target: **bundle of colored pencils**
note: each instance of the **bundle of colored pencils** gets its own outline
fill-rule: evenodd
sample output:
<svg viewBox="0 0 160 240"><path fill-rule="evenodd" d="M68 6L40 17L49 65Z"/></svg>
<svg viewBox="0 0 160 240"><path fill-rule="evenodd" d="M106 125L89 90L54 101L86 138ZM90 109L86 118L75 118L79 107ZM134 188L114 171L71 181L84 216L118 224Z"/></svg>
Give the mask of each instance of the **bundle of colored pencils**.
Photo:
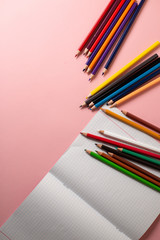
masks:
<svg viewBox="0 0 160 240"><path fill-rule="evenodd" d="M106 153L100 151L96 151L97 153L84 149L87 153L96 159L100 161L138 181L160 192L160 178L149 171L145 170L144 168L139 166L135 163L141 164L160 171L160 149L153 147L149 145L138 142L103 130L98 131L106 137L102 137L88 133L81 132L82 135L88 138L94 139L107 144L112 145L110 146L102 144L96 144L96 146L105 151ZM160 128L157 127L129 113L124 112L124 114L131 117L137 121L142 123L148 127L158 132L156 133L146 128L146 133L149 133L151 136L155 134L156 138L160 139ZM138 124L132 124L125 118L131 126L138 128ZM117 114L113 113L109 113L112 117L116 117L119 121ZM109 114L108 109L102 109L105 113ZM145 132L144 130L145 128L141 126L141 130ZM122 122L123 116L121 120Z"/></svg>
<svg viewBox="0 0 160 240"><path fill-rule="evenodd" d="M84 72L91 73L91 77L88 79L91 80L95 76L98 70L106 58L113 47L114 48L107 62L104 67L102 75L108 70L120 47L121 47L122 43L130 29L138 14L145 1L146 0L141 0L138 5L135 0L110 0L110 1L105 9L91 30L80 46L75 56L77 57L82 51L84 48L84 55L87 55L88 59L83 70ZM118 43L117 41L118 38Z"/></svg>
<svg viewBox="0 0 160 240"><path fill-rule="evenodd" d="M90 93L85 101L79 106L83 108L83 107L88 106L92 110L93 110L101 106L106 102L111 107L118 106L125 101L159 83L160 83L160 78L153 79L160 74L160 59L157 54L155 54L139 64L135 67L128 71L131 67L152 51L158 46L160 45L160 41L157 41L130 62L117 72L109 78L96 88Z"/></svg>

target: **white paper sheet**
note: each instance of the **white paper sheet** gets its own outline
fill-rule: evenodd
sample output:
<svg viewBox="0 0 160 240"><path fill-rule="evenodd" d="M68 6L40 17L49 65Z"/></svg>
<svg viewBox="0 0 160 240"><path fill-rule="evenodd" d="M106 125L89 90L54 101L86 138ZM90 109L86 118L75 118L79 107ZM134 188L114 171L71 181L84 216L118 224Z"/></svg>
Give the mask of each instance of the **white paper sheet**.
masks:
<svg viewBox="0 0 160 240"><path fill-rule="evenodd" d="M73 143L55 165L22 204L2 227L1 229L11 240L45 240L59 240L63 239L68 240L103 240L130 239L134 240L139 239L156 218L160 212L160 194L154 190L146 186L87 155L84 151L85 148L95 151L96 148L94 140L90 140L80 135L79 135ZM83 131L92 133L98 135L97 129L108 130L129 138L143 142L159 148L160 144L156 140L145 134L110 117L99 111L85 128ZM145 167L160 177L159 171ZM117 109L112 110L121 115L123 114Z"/></svg>

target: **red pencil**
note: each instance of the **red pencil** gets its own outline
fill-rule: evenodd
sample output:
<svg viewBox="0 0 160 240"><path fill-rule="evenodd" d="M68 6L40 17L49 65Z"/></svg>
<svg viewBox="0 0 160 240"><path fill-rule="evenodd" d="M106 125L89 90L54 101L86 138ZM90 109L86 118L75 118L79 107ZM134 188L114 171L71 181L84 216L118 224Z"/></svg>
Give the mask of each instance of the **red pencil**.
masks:
<svg viewBox="0 0 160 240"><path fill-rule="evenodd" d="M90 49L88 53L88 56L90 56L93 51L96 47L99 42L109 27L113 21L115 17L118 13L122 6L126 0L122 0L118 6L109 20L106 24L104 28L103 29L94 43Z"/></svg>
<svg viewBox="0 0 160 240"><path fill-rule="evenodd" d="M90 31L87 36L82 43L78 49L78 50L75 56L76 57L78 56L85 46L85 45L92 35L99 25L100 23L103 19L107 13L110 9L115 0L110 0L110 1L107 6L104 10L95 24Z"/></svg>
<svg viewBox="0 0 160 240"><path fill-rule="evenodd" d="M85 133L81 132L81 133L83 136L98 140L104 142L114 145L124 148L134 151L138 153L139 153L150 156L156 158L160 159L160 154L158 154L151 152L138 148L132 146L119 142L109 139L94 135L89 133Z"/></svg>

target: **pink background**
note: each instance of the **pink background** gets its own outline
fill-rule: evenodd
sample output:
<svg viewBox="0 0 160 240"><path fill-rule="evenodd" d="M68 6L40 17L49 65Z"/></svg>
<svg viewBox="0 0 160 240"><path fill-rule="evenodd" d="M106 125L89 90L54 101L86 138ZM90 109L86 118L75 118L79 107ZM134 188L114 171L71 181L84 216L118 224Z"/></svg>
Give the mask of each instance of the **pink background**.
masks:
<svg viewBox="0 0 160 240"><path fill-rule="evenodd" d="M101 70L91 84L88 81L88 75L83 73L82 70L86 60L84 55L75 60L74 56L81 42L106 5L108 1L104 0L99 1L87 0L77 1L73 0L7 0L0 0L0 110L1 114L0 123L0 161L1 165L0 172L0 225L4 223L45 175L69 146L82 129L89 121L93 117L94 113L86 109L80 110L78 106L82 103L86 95L97 86L105 79L110 76L126 64L160 38L159 26L160 18L159 10L160 6L160 0L149 0L144 4L143 8L110 69L110 70L105 78L101 77ZM160 94L160 86L157 86L152 89L144 93L120 107L140 116L153 123L159 126L160 114L159 108ZM160 47L152 53L160 53ZM156 233L152 239L156 239Z"/></svg>

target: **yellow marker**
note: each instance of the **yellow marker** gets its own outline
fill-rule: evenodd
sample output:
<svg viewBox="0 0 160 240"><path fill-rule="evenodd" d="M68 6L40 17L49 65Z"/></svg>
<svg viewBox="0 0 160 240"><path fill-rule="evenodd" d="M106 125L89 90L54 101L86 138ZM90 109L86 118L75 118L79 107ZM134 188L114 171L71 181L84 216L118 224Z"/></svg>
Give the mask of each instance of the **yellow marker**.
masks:
<svg viewBox="0 0 160 240"><path fill-rule="evenodd" d="M91 96L93 95L102 89L122 74L131 67L135 64L145 56L155 49L156 47L160 45L160 42L158 41L156 41L156 42L144 51L130 62L122 68L101 84L98 87L91 91L92 92L88 95Z"/></svg>
<svg viewBox="0 0 160 240"><path fill-rule="evenodd" d="M108 36L99 50L91 63L90 63L89 68L91 71L99 59L109 43L112 38L119 27L127 14L130 9L135 1L136 0L131 0L130 2L124 11L114 27Z"/></svg>

